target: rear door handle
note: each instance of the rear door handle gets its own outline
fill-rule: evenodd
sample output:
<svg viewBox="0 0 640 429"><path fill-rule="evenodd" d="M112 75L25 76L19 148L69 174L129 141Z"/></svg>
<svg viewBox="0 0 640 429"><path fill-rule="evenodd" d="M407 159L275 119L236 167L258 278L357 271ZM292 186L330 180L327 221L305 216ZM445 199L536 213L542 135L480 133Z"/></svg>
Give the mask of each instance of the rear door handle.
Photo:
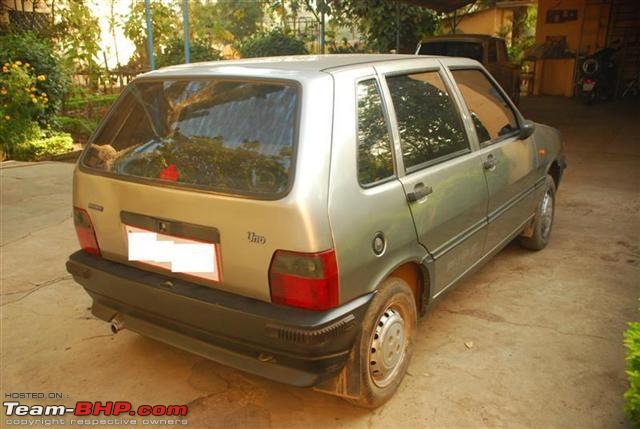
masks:
<svg viewBox="0 0 640 429"><path fill-rule="evenodd" d="M421 181L414 186L414 191L406 194L407 200L411 203L416 202L422 199L431 194L433 190L431 186L425 186Z"/></svg>

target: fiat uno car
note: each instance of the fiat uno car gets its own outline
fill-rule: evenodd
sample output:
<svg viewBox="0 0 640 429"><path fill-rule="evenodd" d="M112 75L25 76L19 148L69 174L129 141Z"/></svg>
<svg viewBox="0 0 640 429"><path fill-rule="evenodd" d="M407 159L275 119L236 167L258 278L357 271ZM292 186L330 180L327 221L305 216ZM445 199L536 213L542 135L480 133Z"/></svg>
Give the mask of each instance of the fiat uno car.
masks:
<svg viewBox="0 0 640 429"><path fill-rule="evenodd" d="M66 268L93 299L92 314L109 323L113 333L125 328L233 367L290 385L307 386L343 397L361 406L376 407L391 397L401 382L411 359L418 319L434 301L516 237L527 248L541 250L549 241L554 215L556 193L565 165L561 139L557 130L525 120L481 64L470 59L385 55L335 55L287 57L203 63L165 68L135 79L123 92L93 136L75 169L73 199L75 225L82 250L70 255Z"/></svg>

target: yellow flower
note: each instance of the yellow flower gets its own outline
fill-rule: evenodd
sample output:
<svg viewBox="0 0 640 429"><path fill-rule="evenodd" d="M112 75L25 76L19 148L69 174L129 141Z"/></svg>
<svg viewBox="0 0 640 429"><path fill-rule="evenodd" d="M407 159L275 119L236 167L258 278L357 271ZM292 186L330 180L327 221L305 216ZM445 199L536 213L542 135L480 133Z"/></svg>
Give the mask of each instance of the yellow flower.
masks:
<svg viewBox="0 0 640 429"><path fill-rule="evenodd" d="M19 66L23 64L22 62L18 60L18 61L15 62L15 64Z"/></svg>
<svg viewBox="0 0 640 429"><path fill-rule="evenodd" d="M29 68L30 66L30 64L29 63L25 63L25 68Z"/></svg>
<svg viewBox="0 0 640 429"><path fill-rule="evenodd" d="M9 92L4 88L1 88L0 90L0 94L5 95Z"/></svg>
<svg viewBox="0 0 640 429"><path fill-rule="evenodd" d="M17 69L18 69L18 65L17 64L13 64L12 67L12 68Z"/></svg>
<svg viewBox="0 0 640 429"><path fill-rule="evenodd" d="M31 92L35 92L36 90L37 89L33 86L28 90Z"/></svg>
<svg viewBox="0 0 640 429"><path fill-rule="evenodd" d="M46 79L45 75L39 75L38 77L37 75L37 80L40 81L45 81Z"/></svg>
<svg viewBox="0 0 640 429"><path fill-rule="evenodd" d="M32 97L31 101L35 104L37 104L38 100L36 99L38 98Z"/></svg>
<svg viewBox="0 0 640 429"><path fill-rule="evenodd" d="M7 121L8 121L12 118L8 115L5 115L4 119Z"/></svg>
<svg viewBox="0 0 640 429"><path fill-rule="evenodd" d="M3 72L8 73L9 71L8 67L7 66L3 66L2 69Z"/></svg>

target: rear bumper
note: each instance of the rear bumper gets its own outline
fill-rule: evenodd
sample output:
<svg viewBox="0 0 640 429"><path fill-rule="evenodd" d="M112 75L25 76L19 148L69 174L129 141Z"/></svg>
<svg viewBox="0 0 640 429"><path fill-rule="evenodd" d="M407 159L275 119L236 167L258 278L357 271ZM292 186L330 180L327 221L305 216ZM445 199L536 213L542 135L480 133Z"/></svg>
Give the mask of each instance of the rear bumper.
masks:
<svg viewBox="0 0 640 429"><path fill-rule="evenodd" d="M373 294L362 296L340 307L324 312L318 312L280 306L206 287L91 256L82 250L69 256L66 268L93 299L92 313L101 320L110 321L117 315L128 329L232 367L277 381L297 386L312 386L338 373L345 364Z"/></svg>

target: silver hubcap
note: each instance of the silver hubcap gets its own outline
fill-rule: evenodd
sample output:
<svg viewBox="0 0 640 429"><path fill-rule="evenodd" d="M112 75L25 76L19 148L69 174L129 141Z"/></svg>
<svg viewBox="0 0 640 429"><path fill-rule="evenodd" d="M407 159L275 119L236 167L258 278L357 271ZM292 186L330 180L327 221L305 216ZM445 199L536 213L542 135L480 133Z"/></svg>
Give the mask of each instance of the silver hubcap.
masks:
<svg viewBox="0 0 640 429"><path fill-rule="evenodd" d="M399 311L389 306L382 314L377 323L376 328L373 334L369 351L369 369L370 375L374 383L379 387L385 387L392 381L399 369L404 358L406 350L405 323Z"/></svg>
<svg viewBox="0 0 640 429"><path fill-rule="evenodd" d="M550 190L547 190L542 201L541 212L540 217L541 215L541 234L542 238L546 240L549 234L551 228L553 217L553 198Z"/></svg>

